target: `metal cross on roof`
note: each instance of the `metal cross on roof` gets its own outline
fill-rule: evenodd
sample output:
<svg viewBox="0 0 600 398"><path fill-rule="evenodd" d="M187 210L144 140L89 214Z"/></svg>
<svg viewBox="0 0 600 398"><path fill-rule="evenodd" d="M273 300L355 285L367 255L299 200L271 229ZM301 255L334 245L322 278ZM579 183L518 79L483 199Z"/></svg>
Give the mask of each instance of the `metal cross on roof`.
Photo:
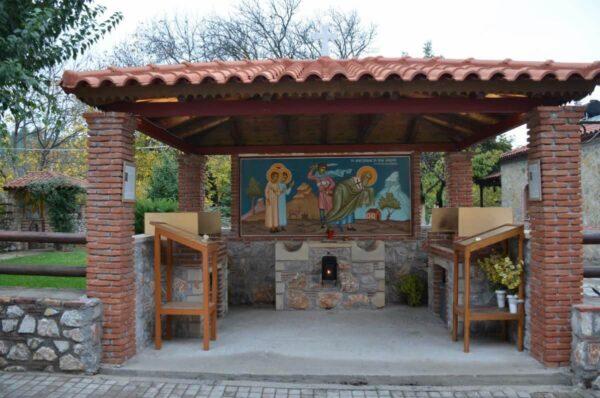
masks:
<svg viewBox="0 0 600 398"><path fill-rule="evenodd" d="M321 56L330 56L329 43L333 37L329 29L329 24L322 24L318 33L316 33L313 37L314 40L319 40L321 48L320 53Z"/></svg>

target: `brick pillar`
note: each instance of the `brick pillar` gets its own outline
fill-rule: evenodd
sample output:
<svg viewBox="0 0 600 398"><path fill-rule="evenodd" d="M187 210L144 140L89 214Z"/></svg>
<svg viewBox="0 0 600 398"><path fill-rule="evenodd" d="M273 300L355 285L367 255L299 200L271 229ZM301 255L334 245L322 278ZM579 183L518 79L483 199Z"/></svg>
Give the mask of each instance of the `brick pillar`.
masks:
<svg viewBox="0 0 600 398"><path fill-rule="evenodd" d="M179 211L202 211L204 207L205 190L204 186L205 180L206 157L193 154L181 154L178 159L179 167L178 181L179 191Z"/></svg>
<svg viewBox="0 0 600 398"><path fill-rule="evenodd" d="M411 188L412 204L412 215L413 235L415 238L419 238L421 233L421 185L420 160L421 156L421 152L412 152L411 163L412 184Z"/></svg>
<svg viewBox="0 0 600 398"><path fill-rule="evenodd" d="M472 153L467 151L462 152L450 152L445 155L446 180L447 198L448 207L473 207L472 193L473 181L473 174L471 161Z"/></svg>
<svg viewBox="0 0 600 398"><path fill-rule="evenodd" d="M583 107L540 107L531 113L528 121L529 135L528 161L541 160L542 201L528 201L531 231L531 259L529 265L531 337L531 351L533 356L547 366L565 366L569 364L571 349L571 331L570 316L572 305L582 302L583 262L582 229L582 200L580 174L580 129L577 123L584 113Z"/></svg>
<svg viewBox="0 0 600 398"><path fill-rule="evenodd" d="M87 269L87 295L99 298L103 304L103 363L120 364L135 354L136 341L135 334L135 282L133 253L134 247L134 204L122 202L123 170L123 161L134 162L133 145L133 132L135 128L135 119L124 113L107 112L109 113L88 113L84 115L88 125L88 184L86 208L88 262Z"/></svg>

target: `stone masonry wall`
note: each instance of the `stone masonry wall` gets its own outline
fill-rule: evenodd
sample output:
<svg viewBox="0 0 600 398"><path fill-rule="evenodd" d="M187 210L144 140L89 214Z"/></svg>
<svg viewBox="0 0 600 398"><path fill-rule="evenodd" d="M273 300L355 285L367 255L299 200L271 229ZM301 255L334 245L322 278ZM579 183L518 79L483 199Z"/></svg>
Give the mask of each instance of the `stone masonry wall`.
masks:
<svg viewBox="0 0 600 398"><path fill-rule="evenodd" d="M276 242L276 310L302 310L372 308L383 308L385 304L385 247L382 241L373 241L366 245L362 245L357 242L329 241L307 241L303 242ZM337 260L337 281L321 281L321 259L328 255L335 256Z"/></svg>
<svg viewBox="0 0 600 398"><path fill-rule="evenodd" d="M0 318L1 322L0 339L0 369L10 371L22 370L96 373L99 369L102 349L101 345L102 325L102 305L100 300L86 297L83 292L69 291L57 291L50 293L45 289L0 288Z"/></svg>
<svg viewBox="0 0 600 398"><path fill-rule="evenodd" d="M600 374L600 299L588 299L583 304L575 305L571 313L572 341L571 365L576 383L584 384L586 387L590 387L591 382L598 378Z"/></svg>

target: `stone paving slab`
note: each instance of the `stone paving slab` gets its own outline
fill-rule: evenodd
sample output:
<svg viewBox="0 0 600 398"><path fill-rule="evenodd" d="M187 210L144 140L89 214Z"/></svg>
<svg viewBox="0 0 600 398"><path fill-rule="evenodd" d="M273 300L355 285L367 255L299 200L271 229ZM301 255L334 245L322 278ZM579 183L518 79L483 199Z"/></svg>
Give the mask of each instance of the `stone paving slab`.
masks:
<svg viewBox="0 0 600 398"><path fill-rule="evenodd" d="M378 386L374 385L356 386L320 384L303 384L239 381L217 381L108 376L104 375L87 376L28 372L24 373L0 372L0 398L9 398L42 397L46 398L93 397L117 398L122 397L175 397L190 398L194 397L211 398L231 397L248 398L389 398L591 398L600 397L598 391L582 390L565 386L471 386L449 387L419 386Z"/></svg>

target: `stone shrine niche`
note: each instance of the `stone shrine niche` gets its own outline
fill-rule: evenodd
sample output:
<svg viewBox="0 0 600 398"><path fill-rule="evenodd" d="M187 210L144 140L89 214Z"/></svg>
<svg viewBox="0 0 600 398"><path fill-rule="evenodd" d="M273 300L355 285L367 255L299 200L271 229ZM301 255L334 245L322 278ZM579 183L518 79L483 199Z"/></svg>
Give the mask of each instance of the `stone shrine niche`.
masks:
<svg viewBox="0 0 600 398"><path fill-rule="evenodd" d="M353 155L262 157L240 156L239 177L239 229L241 237L324 237L328 228L334 230L336 236L408 236L412 235L411 168L411 156L394 154L380 155L357 154Z"/></svg>
<svg viewBox="0 0 600 398"><path fill-rule="evenodd" d="M303 242L277 242L275 256L276 310L348 310L360 308L383 308L385 304L385 246L383 241L360 242L316 241L307 241ZM337 277L335 281L323 280L322 273L322 259L327 256L335 256L337 260Z"/></svg>

